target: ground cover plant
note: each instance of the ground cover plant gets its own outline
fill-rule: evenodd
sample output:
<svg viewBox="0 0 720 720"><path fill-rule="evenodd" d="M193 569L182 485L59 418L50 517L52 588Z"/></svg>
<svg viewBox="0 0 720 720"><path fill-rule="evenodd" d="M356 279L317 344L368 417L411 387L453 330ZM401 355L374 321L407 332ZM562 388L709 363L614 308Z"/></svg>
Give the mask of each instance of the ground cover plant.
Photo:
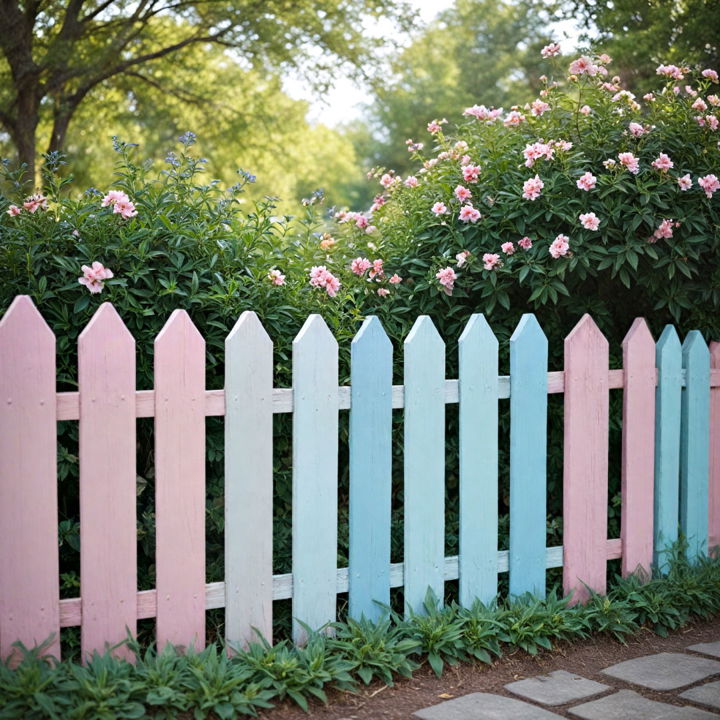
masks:
<svg viewBox="0 0 720 720"><path fill-rule="evenodd" d="M332 636L313 632L306 647L297 647L284 640L272 647L263 640L228 657L226 649L214 643L202 651L179 655L170 647L160 653L152 646L143 648L134 640L129 641L136 657L135 664L97 653L84 667L69 661L58 663L42 659L38 649L22 649L23 656L19 666L0 665L0 718L4 720L44 718L119 718L158 717L230 718L258 713L287 698L307 710L309 700L325 701L328 688L352 689L376 681L389 685L427 663L439 677L447 665L462 662L492 663L494 659L518 648L532 655L551 650L560 641L580 641L594 634L609 634L621 642L643 629L663 636L697 618L707 619L720 612L720 560L704 558L691 566L679 544L673 551L667 576L615 578L607 596L593 595L587 604L571 606L552 591L545 600L525 596L487 606L478 602L468 609L453 604L440 608L437 599L428 593L424 613L405 618L389 611L377 624L364 619L334 624Z"/></svg>
<svg viewBox="0 0 720 720"><path fill-rule="evenodd" d="M402 343L417 315L429 313L447 343L447 377L457 377L456 341L471 312L484 311L502 343L501 373L507 370L507 341L523 312L535 311L550 341L550 370L562 369L562 341L583 312L590 312L611 342L611 363L618 367L620 342L635 316L645 315L657 335L666 322L674 322L680 333L699 327L709 340L720 338L720 216L718 112L720 89L714 69L660 65L657 90L640 99L623 90L604 55L565 59L554 43L542 51L555 64L555 77L544 78L531 105L504 110L474 105L459 113L456 125L428 117L428 137L407 144L417 170L404 177L382 167L369 174L377 195L371 209L363 212L327 208L321 190L307 197L297 218L280 215L273 197L251 203L245 190L257 180L248 170L238 170L237 183L227 189L208 177L191 132L184 133L159 164L142 160L142 149L115 139L117 182L101 189L76 187L60 154L47 156L42 188L28 188L6 164L0 199L0 313L18 293L30 294L58 338L58 390L76 389L76 338L102 301L112 301L138 343L138 389L152 388L152 343L174 308L186 308L208 343L207 388L222 388L224 340L243 309L256 310L275 343L275 385L291 384L291 342L309 313L321 312L340 343L342 384L348 381L349 342L366 314L379 314L395 348L395 378L402 383ZM79 586L77 423L59 423L61 586L63 597L77 596ZM138 427L138 562L140 590L154 587L154 478L152 422L141 418ZM207 531L208 583L223 579L223 432L221 418L207 419ZM275 573L290 572L291 417L275 416ZM548 546L562 543L562 397L549 397L548 478ZM457 554L458 519L457 412L448 405L446 488L446 554ZM621 393L611 393L610 538L619 533ZM339 566L347 561L347 414L341 414ZM500 443L500 548L507 548L508 443ZM397 481L393 499L393 561L402 560L402 487ZM401 431L394 443L394 478L402 478ZM288 625L289 608L280 604L276 615L280 637ZM508 432L508 406L502 403L499 437ZM77 645L77 632L70 628L63 637L70 652Z"/></svg>

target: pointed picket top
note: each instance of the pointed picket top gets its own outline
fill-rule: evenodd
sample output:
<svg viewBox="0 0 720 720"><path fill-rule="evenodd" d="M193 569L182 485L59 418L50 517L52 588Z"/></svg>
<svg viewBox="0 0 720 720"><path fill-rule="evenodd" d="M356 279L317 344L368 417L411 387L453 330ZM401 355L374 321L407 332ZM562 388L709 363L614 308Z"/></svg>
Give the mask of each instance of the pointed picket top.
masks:
<svg viewBox="0 0 720 720"><path fill-rule="evenodd" d="M176 340L184 336L187 341L196 343L200 342L204 345L204 339L187 312L181 309L176 309L172 313L158 335L155 337L155 347L171 342L171 338Z"/></svg>
<svg viewBox="0 0 720 720"><path fill-rule="evenodd" d="M510 346L528 343L541 344L547 345L547 338L536 317L533 313L525 313L521 318L517 326L510 339Z"/></svg>
<svg viewBox="0 0 720 720"><path fill-rule="evenodd" d="M105 302L98 308L89 322L78 337L79 350L91 343L113 344L116 348L119 345L135 345L135 340L111 302Z"/></svg>
<svg viewBox="0 0 720 720"><path fill-rule="evenodd" d="M622 342L623 350L630 347L637 348L651 348L654 354L655 341L645 319L640 317L635 319Z"/></svg>
<svg viewBox="0 0 720 720"><path fill-rule="evenodd" d="M273 342L264 327L257 314L253 311L247 310L242 313L226 338L225 345L227 351L233 351L238 350L244 347L248 344L258 345L262 347L272 346Z"/></svg>
<svg viewBox="0 0 720 720"><path fill-rule="evenodd" d="M311 314L306 320L301 329L293 341L293 348L314 342L325 343L332 345L338 344L333 334L323 318L320 314Z"/></svg>
<svg viewBox="0 0 720 720"><path fill-rule="evenodd" d="M353 339L351 345L353 349L362 347L367 348L376 347L380 350L387 352L388 349L392 349L392 344L381 322L377 316L372 315L366 317L357 333Z"/></svg>
<svg viewBox="0 0 720 720"><path fill-rule="evenodd" d="M484 314L477 313L471 315L459 339L459 347L461 348L475 344L482 346L488 345L495 349L498 345L498 341Z"/></svg>
<svg viewBox="0 0 720 720"><path fill-rule="evenodd" d="M43 343L43 351L51 347L54 353L55 337L49 326L40 313L30 297L26 295L20 295L15 298L4 315L0 320L0 342L10 340L14 343L30 345L37 351L37 342Z"/></svg>
<svg viewBox="0 0 720 720"><path fill-rule="evenodd" d="M431 318L427 315L422 315L417 318L403 344L408 348L412 346L419 346L425 343L431 346L435 345L439 347L444 347L444 343Z"/></svg>
<svg viewBox="0 0 720 720"><path fill-rule="evenodd" d="M687 335L682 345L683 365L690 364L701 363L703 365L710 362L710 352L701 332L698 330L692 330Z"/></svg>
<svg viewBox="0 0 720 720"><path fill-rule="evenodd" d="M607 340L591 316L585 313L565 339L565 344L571 344L587 342L591 343L608 344Z"/></svg>
<svg viewBox="0 0 720 720"><path fill-rule="evenodd" d="M658 361L675 356L680 357L682 352L682 346L676 330L673 325L668 324L665 327L656 345L656 357Z"/></svg>

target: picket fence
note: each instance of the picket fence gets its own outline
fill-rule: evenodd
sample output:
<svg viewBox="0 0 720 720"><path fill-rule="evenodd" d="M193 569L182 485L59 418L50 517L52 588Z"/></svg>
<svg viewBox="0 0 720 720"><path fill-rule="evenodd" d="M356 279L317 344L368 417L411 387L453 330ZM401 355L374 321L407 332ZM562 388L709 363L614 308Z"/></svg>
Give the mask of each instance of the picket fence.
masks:
<svg viewBox="0 0 720 720"><path fill-rule="evenodd" d="M663 562L662 550L684 532L692 558L720 542L720 342L708 347L698 331L689 332L682 346L673 326L666 327L656 345L644 320L636 320L623 343L623 369L609 370L607 342L589 315L584 316L564 342L564 372L547 372L547 339L533 315L524 315L510 341L510 376L498 377L498 343L483 315L473 315L459 341L459 380L445 379L445 346L429 317L419 317L404 344L404 386L392 386L392 346L377 318L368 317L351 345L351 387L338 387L338 345L320 316L311 315L294 341L292 388L273 388L273 345L254 312L244 312L226 340L225 389L205 390L205 343L185 311L175 311L155 341L153 391L135 390L135 341L110 303L102 304L79 338L79 392L56 392L55 337L29 298L20 295L0 320L0 657L10 656L15 640L33 646L55 635L47 651L60 657L59 628L81 625L82 656L122 640L141 618L155 618L158 645L204 646L206 608L225 608L227 642L236 646L256 638L253 628L271 638L273 600L292 598L293 616L315 629L335 619L337 593L349 592L349 614L376 618L392 587L403 586L406 608L420 609L428 587L442 598L444 581L458 579L461 604L495 598L499 572L509 572L509 592L544 594L546 568L563 566L564 589L582 602L589 590L605 591L607 559L621 558L623 574ZM57 421L79 420L81 598L59 600L56 455ZM138 592L136 579L136 417L155 417L156 590ZM225 416L225 582L205 584L205 416ZM293 412L292 574L272 575L273 485L272 414ZM546 547L547 394L564 392L564 546ZM459 557L444 557L445 405L459 402L460 478ZM623 388L621 538L607 539L609 390ZM390 563L391 477L391 414L404 408L404 563ZM338 411L350 410L349 568L337 568ZM510 551L498 552L498 402L510 400ZM295 620L294 638L304 641L304 627Z"/></svg>

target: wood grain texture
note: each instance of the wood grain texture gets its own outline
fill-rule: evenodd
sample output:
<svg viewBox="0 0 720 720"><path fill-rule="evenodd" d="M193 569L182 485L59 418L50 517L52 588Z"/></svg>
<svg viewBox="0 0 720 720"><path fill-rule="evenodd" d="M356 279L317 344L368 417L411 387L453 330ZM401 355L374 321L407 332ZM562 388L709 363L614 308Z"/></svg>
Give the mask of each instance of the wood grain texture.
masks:
<svg viewBox="0 0 720 720"><path fill-rule="evenodd" d="M184 310L175 310L155 341L155 444L156 492L157 643L161 650L168 642L181 648L205 646L205 615L204 598L205 576L205 342Z"/></svg>
<svg viewBox="0 0 720 720"><path fill-rule="evenodd" d="M510 340L510 482L509 593L516 596L529 593L539 597L545 597L546 502L547 432L547 385L548 341L534 314L524 314Z"/></svg>
<svg viewBox="0 0 720 720"><path fill-rule="evenodd" d="M404 343L405 426L404 431L404 525L405 601L406 611L422 612L426 593L430 588L442 602L444 585L443 568L444 555L445 445L445 406L443 394L445 375L445 346L429 316L419 316Z"/></svg>
<svg viewBox="0 0 720 720"><path fill-rule="evenodd" d="M28 296L17 296L0 322L0 659L18 659L12 644L18 640L30 648L52 638L46 649L47 654L60 658L59 626L59 588L56 423L55 396L56 390L55 337Z"/></svg>
<svg viewBox="0 0 720 720"><path fill-rule="evenodd" d="M609 397L608 388L608 343L590 316L586 313L565 340L564 485L563 504L564 528L563 537L564 559L563 577L564 593L573 593L573 603L586 601L589 596L588 587L598 593L604 593L606 589L606 565L605 546L607 538Z"/></svg>
<svg viewBox="0 0 720 720"><path fill-rule="evenodd" d="M366 617L376 621L384 611L378 603L390 604L390 583L392 459L392 369L393 347L378 318L371 316L366 318L351 345L351 379L352 397L349 432L349 615L354 618Z"/></svg>
<svg viewBox="0 0 720 720"><path fill-rule="evenodd" d="M710 389L709 385L710 355L708 347L699 331L690 331L682 345L683 366L686 372L686 385L682 393L682 410L680 448L680 528L687 542L687 558L693 560L707 552L708 530L708 499L710 412Z"/></svg>
<svg viewBox="0 0 720 720"><path fill-rule="evenodd" d="M497 596L498 498L498 407L497 386L498 364L498 342L483 314L473 314L459 339L459 470L460 474L459 503L460 507L459 530L459 597L461 606L470 607L476 598L488 604Z"/></svg>
<svg viewBox="0 0 720 720"><path fill-rule="evenodd" d="M653 542L655 423L655 390L656 380L655 357L655 342L644 319L638 318L634 322L622 343L624 372L625 376L623 399L621 484L622 503L621 518L621 535L623 546L621 569L623 576L639 571L648 577L653 560Z"/></svg>
<svg viewBox="0 0 720 720"><path fill-rule="evenodd" d="M293 637L296 643L304 644L308 638L301 621L316 630L336 619L337 526L338 485L338 351L337 342L320 315L311 315L293 342L293 498L292 513Z"/></svg>
<svg viewBox="0 0 720 720"><path fill-rule="evenodd" d="M709 485L708 542L708 550L717 549L720 545L720 387L715 387L711 390L710 397L711 409L710 432ZM720 369L720 342L710 342L711 369L715 370Z"/></svg>
<svg viewBox="0 0 720 720"><path fill-rule="evenodd" d="M115 645L126 639L128 631L136 635L137 555L136 506L136 420L134 404L135 382L135 341L112 305L104 302L78 338L78 370L80 405L79 438L80 538L80 570L83 617L81 640L81 655L85 660L96 651L102 654L109 645ZM132 661L135 655L124 645L113 651L116 656Z"/></svg>
<svg viewBox="0 0 720 720"><path fill-rule="evenodd" d="M273 484L273 422L272 401L273 379L273 344L254 312L247 311L242 314L225 342L225 520L224 537L225 559L225 638L231 648L246 647L248 643L259 641L255 629L268 641L272 641Z"/></svg>
<svg viewBox="0 0 720 720"><path fill-rule="evenodd" d="M655 360L658 376L656 390L654 512L654 550L653 555L654 563L663 573L669 566L668 551L678 539L679 517L679 487L682 375L682 347L675 328L671 325L666 325L657 343Z"/></svg>

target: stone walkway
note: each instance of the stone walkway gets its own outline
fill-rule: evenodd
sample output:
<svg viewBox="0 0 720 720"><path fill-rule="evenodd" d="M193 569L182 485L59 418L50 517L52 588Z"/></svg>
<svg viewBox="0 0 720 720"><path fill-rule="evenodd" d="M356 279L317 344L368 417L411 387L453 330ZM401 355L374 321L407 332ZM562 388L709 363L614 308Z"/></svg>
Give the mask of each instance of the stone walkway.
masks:
<svg viewBox="0 0 720 720"><path fill-rule="evenodd" d="M607 685L561 670L513 682L504 686L515 698L490 693L473 693L420 710L413 715L421 720L550 720L565 717L587 720L720 720L720 679L710 680L714 675L720 677L720 641L688 646L686 652L660 653L628 660L606 668L601 672L607 679ZM674 704L657 699L659 693ZM651 693L654 699L646 698L644 693Z"/></svg>

